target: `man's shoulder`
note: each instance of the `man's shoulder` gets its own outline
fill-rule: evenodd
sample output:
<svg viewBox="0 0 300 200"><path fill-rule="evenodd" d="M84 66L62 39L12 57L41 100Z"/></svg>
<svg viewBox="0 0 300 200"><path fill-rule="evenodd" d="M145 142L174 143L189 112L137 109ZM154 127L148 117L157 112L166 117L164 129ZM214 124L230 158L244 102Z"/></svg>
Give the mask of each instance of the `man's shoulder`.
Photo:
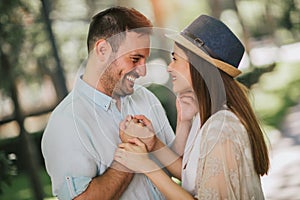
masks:
<svg viewBox="0 0 300 200"><path fill-rule="evenodd" d="M60 102L52 112L50 116L43 134L43 143L48 144L46 143L52 144L53 139L56 137L55 141L61 143L59 144L65 143L63 139L70 140L70 138L74 138L74 134L76 131L76 126L74 118L73 106L72 92L71 92ZM62 139L60 140L56 140L58 138ZM50 140L48 139L51 138Z"/></svg>
<svg viewBox="0 0 300 200"><path fill-rule="evenodd" d="M72 96L72 92L70 93L56 106L52 112L51 116L59 115L65 113L67 113L72 107L72 100L73 102Z"/></svg>
<svg viewBox="0 0 300 200"><path fill-rule="evenodd" d="M73 124L70 122L74 121L74 108L78 108L78 105L80 105L79 99L74 97L73 92L70 92L54 109L51 114L48 121L47 127L51 126L51 127L59 125L59 127L61 127L63 123L65 128L68 124Z"/></svg>

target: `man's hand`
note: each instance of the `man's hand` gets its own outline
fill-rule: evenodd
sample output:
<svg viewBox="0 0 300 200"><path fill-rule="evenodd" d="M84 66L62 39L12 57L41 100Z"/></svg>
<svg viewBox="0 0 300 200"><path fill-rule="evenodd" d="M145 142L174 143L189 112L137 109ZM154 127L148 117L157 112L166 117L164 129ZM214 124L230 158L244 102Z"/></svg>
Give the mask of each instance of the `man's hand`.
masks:
<svg viewBox="0 0 300 200"><path fill-rule="evenodd" d="M137 173L145 173L150 172L159 168L148 156L147 148L145 144L139 139L138 138L134 138L132 139L128 139L128 143L121 143L115 153L115 160L128 168L133 171Z"/></svg>
<svg viewBox="0 0 300 200"><path fill-rule="evenodd" d="M123 120L120 124L120 137L123 143L128 143L128 139L139 138L146 146L146 148L148 152L152 151L157 141L157 140L151 121L146 118L145 116L141 115L136 115L134 116L127 116L124 121Z"/></svg>

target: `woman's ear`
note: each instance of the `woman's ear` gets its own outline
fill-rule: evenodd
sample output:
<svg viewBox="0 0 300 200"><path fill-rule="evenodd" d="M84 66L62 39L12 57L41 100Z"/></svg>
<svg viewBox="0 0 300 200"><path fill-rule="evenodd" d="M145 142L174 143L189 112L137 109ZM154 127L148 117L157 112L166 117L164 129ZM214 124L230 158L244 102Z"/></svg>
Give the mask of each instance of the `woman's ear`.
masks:
<svg viewBox="0 0 300 200"><path fill-rule="evenodd" d="M95 44L95 53L98 58L102 61L107 61L109 59L112 52L112 49L110 44L104 39L102 39L98 40Z"/></svg>

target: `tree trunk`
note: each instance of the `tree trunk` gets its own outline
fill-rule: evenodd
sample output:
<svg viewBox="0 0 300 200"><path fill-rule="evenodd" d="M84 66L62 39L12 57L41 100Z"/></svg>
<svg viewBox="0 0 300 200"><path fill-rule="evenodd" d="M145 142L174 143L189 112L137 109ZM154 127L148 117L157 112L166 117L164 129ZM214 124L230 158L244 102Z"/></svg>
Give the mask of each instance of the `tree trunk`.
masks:
<svg viewBox="0 0 300 200"><path fill-rule="evenodd" d="M242 28L243 34L243 41L245 48L246 53L249 55L250 48L249 43L249 39L250 35L248 30L244 23L243 24L243 20L239 12L237 4L237 0L232 0L234 9L236 12L237 16Z"/></svg>
<svg viewBox="0 0 300 200"><path fill-rule="evenodd" d="M56 80L53 80L56 91L58 98L59 101L63 99L68 93L68 91L66 85L66 80L64 74L64 72L58 52L58 51L55 38L52 29L51 22L49 18L49 8L47 0L41 0L42 4L42 13L44 14L44 18L46 25L47 30L49 35L49 37L53 51L54 57L57 65L54 73L56 78Z"/></svg>
<svg viewBox="0 0 300 200"><path fill-rule="evenodd" d="M219 0L211 0L210 2L209 0L209 4L211 9L212 16L218 19L220 19L221 13L222 12L221 5Z"/></svg>
<svg viewBox="0 0 300 200"><path fill-rule="evenodd" d="M14 104L14 116L20 128L20 136L22 147L23 150L27 160L28 160L26 168L27 172L28 172L31 183L33 189L33 193L36 200L43 200L44 195L42 185L39 179L39 165L37 159L38 159L36 147L32 141L29 135L26 131L23 125L24 123L24 117L21 111L18 100L18 93L15 78L13 75L12 69L8 59L8 56L6 55L2 52L0 52L1 54L1 64L8 77L12 82L10 86L11 97Z"/></svg>

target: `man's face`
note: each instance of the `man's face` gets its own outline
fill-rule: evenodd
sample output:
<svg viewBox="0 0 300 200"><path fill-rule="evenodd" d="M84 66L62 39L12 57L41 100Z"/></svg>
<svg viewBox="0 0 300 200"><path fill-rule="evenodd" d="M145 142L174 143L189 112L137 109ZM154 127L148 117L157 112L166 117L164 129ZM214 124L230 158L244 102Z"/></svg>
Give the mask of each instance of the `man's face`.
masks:
<svg viewBox="0 0 300 200"><path fill-rule="evenodd" d="M105 71L101 77L100 82L104 88L106 93L111 96L116 98L127 95L132 94L134 90L133 88L135 80L141 76L146 76L146 60L149 56L150 50L149 51L150 43L150 39L149 35L143 34L143 35L133 32L127 32L126 35L125 41L123 41L119 47L118 51L114 54L114 58L111 64Z"/></svg>

